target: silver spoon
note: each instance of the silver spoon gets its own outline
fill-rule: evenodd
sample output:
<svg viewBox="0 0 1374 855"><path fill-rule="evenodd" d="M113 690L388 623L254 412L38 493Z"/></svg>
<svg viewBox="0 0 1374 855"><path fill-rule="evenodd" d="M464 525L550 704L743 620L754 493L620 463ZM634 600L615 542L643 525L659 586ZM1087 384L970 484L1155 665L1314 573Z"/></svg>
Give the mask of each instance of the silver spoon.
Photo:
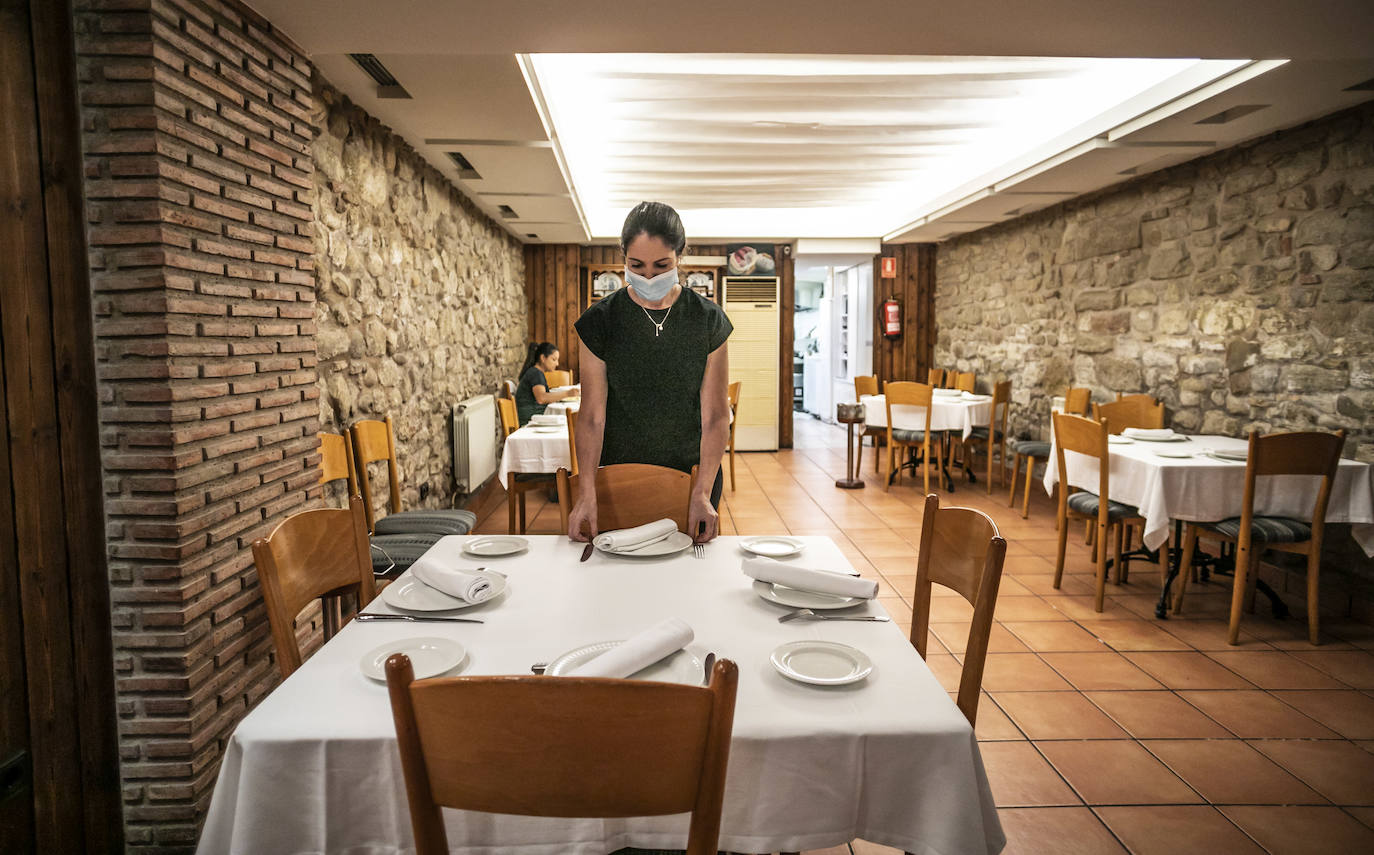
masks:
<svg viewBox="0 0 1374 855"><path fill-rule="evenodd" d="M780 616L777 622L784 623L799 619L806 620L864 621L877 622L890 622L890 617L878 615L839 615L819 614L810 609L798 609L800 610Z"/></svg>

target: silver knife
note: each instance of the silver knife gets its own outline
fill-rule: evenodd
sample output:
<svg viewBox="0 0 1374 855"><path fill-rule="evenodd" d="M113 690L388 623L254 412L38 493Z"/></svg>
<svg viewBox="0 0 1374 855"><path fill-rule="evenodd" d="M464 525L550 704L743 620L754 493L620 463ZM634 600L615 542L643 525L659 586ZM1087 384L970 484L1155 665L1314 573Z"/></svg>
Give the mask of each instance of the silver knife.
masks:
<svg viewBox="0 0 1374 855"><path fill-rule="evenodd" d="M355 618L360 621L378 621L393 620L415 622L454 622L483 624L483 620L474 618L454 617L432 617L396 614L366 613L360 613Z"/></svg>

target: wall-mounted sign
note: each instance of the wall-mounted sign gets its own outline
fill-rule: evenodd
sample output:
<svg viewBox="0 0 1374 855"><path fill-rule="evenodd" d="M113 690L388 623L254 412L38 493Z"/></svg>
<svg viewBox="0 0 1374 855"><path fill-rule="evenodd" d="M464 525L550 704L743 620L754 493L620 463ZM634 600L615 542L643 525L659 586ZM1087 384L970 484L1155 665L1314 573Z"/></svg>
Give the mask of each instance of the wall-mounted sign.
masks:
<svg viewBox="0 0 1374 855"><path fill-rule="evenodd" d="M896 257L881 257L881 278L896 278Z"/></svg>

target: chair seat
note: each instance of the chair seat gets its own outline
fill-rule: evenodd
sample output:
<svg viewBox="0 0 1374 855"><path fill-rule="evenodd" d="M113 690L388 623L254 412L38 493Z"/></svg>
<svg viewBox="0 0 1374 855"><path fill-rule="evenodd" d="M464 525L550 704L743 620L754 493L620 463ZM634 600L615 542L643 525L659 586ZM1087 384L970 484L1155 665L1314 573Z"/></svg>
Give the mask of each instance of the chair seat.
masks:
<svg viewBox="0 0 1374 855"><path fill-rule="evenodd" d="M371 560L374 574L386 574L389 570L393 576L407 569L432 546L437 542L442 535L436 534L389 534L387 535L374 535L371 539ZM395 568L390 567L394 562Z"/></svg>
<svg viewBox="0 0 1374 855"><path fill-rule="evenodd" d="M978 426L972 428L969 435L969 439L986 439L988 436L988 426ZM1002 430L995 430L994 435L997 440L1001 439L1003 435Z"/></svg>
<svg viewBox="0 0 1374 855"><path fill-rule="evenodd" d="M1050 442L1031 440L1022 440L1014 443L1013 449L1015 453L1033 457L1049 458L1051 447Z"/></svg>
<svg viewBox="0 0 1374 855"><path fill-rule="evenodd" d="M512 473L514 482L527 483L535 483L546 482L551 483L555 482L555 475L552 473L530 473L519 472Z"/></svg>
<svg viewBox="0 0 1374 855"><path fill-rule="evenodd" d="M898 429L894 428L891 433L894 441L909 443L922 443L925 439L925 433L923 430L907 429Z"/></svg>
<svg viewBox="0 0 1374 855"><path fill-rule="evenodd" d="M1070 495L1067 500L1068 507L1079 514L1095 517L1099 514L1099 496L1085 491L1079 491ZM1108 520L1120 520L1139 516L1139 511L1135 507L1108 500Z"/></svg>
<svg viewBox="0 0 1374 855"><path fill-rule="evenodd" d="M1310 540L1312 536L1311 525L1295 519L1279 517L1253 517L1251 521L1251 536L1255 540L1267 543L1299 543ZM1199 524L1200 528L1217 533L1238 541L1241 531L1241 518L1231 518L1220 522Z"/></svg>
<svg viewBox="0 0 1374 855"><path fill-rule="evenodd" d="M388 515L376 521L374 528L375 534L416 534L461 535L469 533L475 525L476 519L475 514L469 511L457 509L417 509Z"/></svg>

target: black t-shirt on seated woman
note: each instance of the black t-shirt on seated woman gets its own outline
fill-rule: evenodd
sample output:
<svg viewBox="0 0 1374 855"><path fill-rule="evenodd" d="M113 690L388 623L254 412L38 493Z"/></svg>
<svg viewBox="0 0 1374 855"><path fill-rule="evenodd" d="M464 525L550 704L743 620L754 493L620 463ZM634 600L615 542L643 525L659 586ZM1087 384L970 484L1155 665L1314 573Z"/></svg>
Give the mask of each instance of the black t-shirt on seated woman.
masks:
<svg viewBox="0 0 1374 855"><path fill-rule="evenodd" d="M529 421L531 417L545 412L546 405L538 403L533 394L533 388L541 384L548 390L546 375L537 365L532 365L520 379L515 395L519 423L522 427Z"/></svg>
<svg viewBox="0 0 1374 855"><path fill-rule="evenodd" d="M631 299L627 288L621 288L587 309L575 324L577 332L590 351L606 363L607 387L606 415L600 464L645 463L666 466L687 472L699 462L701 434L700 394L708 355L725 343L734 328L719 306L685 287L670 309L646 310ZM661 333L654 325L662 322Z"/></svg>

